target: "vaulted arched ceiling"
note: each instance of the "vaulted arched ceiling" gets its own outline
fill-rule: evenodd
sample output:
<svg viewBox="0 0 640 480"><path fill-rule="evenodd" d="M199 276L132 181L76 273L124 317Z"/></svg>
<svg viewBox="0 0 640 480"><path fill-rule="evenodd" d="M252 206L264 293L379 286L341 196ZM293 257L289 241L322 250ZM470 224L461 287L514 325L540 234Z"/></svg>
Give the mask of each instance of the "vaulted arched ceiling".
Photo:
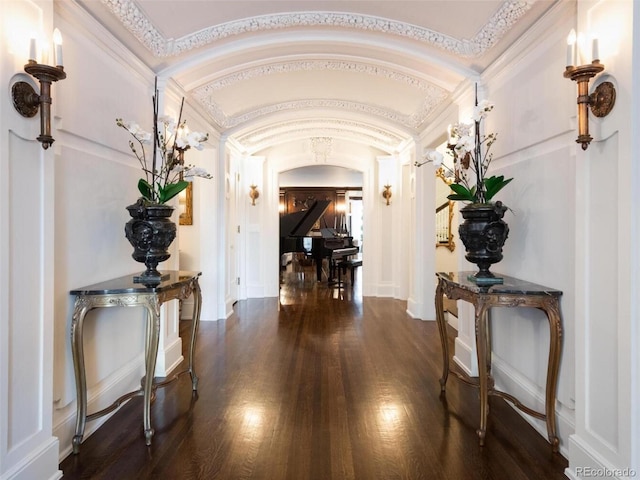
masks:
<svg viewBox="0 0 640 480"><path fill-rule="evenodd" d="M256 153L284 142L307 141L315 137L326 137L368 145L383 152L394 152L425 127L431 114L467 79L472 80L551 7L556 0L311 1L111 0L75 0L160 76L174 79L192 100L199 103L222 134L231 138L249 153Z"/></svg>

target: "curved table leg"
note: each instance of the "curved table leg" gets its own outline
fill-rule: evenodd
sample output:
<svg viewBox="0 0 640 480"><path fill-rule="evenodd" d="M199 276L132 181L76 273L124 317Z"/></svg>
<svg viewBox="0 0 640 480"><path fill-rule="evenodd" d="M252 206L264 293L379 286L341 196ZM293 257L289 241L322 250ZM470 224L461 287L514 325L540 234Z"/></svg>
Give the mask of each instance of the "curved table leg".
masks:
<svg viewBox="0 0 640 480"><path fill-rule="evenodd" d="M78 454L80 445L82 441L86 425L87 407L86 374L84 361L83 342L83 325L86 314L91 308L86 298L79 296L75 300L71 326L71 343L73 359L76 388L76 394L77 412L75 434L72 440L72 448L74 454Z"/></svg>
<svg viewBox="0 0 640 480"><path fill-rule="evenodd" d="M489 306L484 302L480 300L475 307L475 318L476 344L478 365L480 398L480 426L477 432L479 439L479 444L483 447L485 438L489 408L488 403L489 381L489 367L491 360L491 350L488 332L488 312Z"/></svg>
<svg viewBox="0 0 640 480"><path fill-rule="evenodd" d="M441 391L444 392L446 388L446 384L449 372L449 362L448 339L446 321L444 317L444 300L443 302L444 292L442 283L439 279L435 296L436 319L438 326L442 348L443 362L443 369L442 376L440 379Z"/></svg>
<svg viewBox="0 0 640 480"><path fill-rule="evenodd" d="M147 346L144 385L143 384L144 398L144 403L143 420L146 445L151 445L151 441L154 431L151 425L150 413L151 411L151 400L153 392L153 385L158 348L159 341L160 321L160 305L156 296L150 296L147 300L146 306L148 313L148 327L150 330Z"/></svg>
<svg viewBox="0 0 640 480"><path fill-rule="evenodd" d="M550 334L550 344L547 374L546 387L545 412L548 438L554 452L559 452L559 439L556 433L555 401L562 340L562 324L559 303L557 296L549 299L541 309L545 312L549 320Z"/></svg>
<svg viewBox="0 0 640 480"><path fill-rule="evenodd" d="M199 380L195 372L195 367L194 363L196 340L200 318L202 301L201 291L198 280L196 277L193 287L194 303L191 334L189 353L189 370L192 382L192 390L197 392L198 382Z"/></svg>

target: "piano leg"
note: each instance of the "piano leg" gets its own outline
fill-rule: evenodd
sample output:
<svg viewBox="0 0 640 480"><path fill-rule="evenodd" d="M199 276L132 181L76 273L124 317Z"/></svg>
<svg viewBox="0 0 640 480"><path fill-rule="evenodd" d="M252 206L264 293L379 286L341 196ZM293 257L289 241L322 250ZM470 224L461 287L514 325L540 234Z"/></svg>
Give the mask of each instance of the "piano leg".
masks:
<svg viewBox="0 0 640 480"><path fill-rule="evenodd" d="M336 282L335 277L336 276L335 271L336 267L335 265L335 261L330 257L328 257L328 264L329 268L328 273L328 284L333 286Z"/></svg>

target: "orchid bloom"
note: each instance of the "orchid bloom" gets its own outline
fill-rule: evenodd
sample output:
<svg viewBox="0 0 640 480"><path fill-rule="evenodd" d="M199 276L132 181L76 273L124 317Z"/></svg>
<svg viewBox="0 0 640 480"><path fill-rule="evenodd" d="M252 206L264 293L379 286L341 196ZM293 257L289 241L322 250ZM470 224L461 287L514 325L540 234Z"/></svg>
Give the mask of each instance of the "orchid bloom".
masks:
<svg viewBox="0 0 640 480"><path fill-rule="evenodd" d="M197 132L189 132L186 126L186 121L181 121L182 111L181 107L178 121L167 115L158 116L157 105L154 98L154 107L155 133L150 133L142 130L136 122L126 122L119 118L116 119L116 124L127 131L140 145L137 149L134 141L129 141L129 146L141 165L144 176L138 183L138 189L147 202L164 204L186 188L193 177L214 178L206 170L192 166L186 167L180 164L184 161L182 154L177 156L176 152L182 153L192 147L199 150L203 148L202 142L208 140L208 134ZM152 154L148 155L143 144L151 144L155 141Z"/></svg>
<svg viewBox="0 0 640 480"><path fill-rule="evenodd" d="M192 166L184 171L184 177L186 181L192 181L193 177L212 178L210 174L204 168L200 167L194 167Z"/></svg>
<svg viewBox="0 0 640 480"><path fill-rule="evenodd" d="M426 151L425 152L424 157L425 163L428 162L432 162L435 167L440 167L442 164L444 158L442 154L436 150L431 149Z"/></svg>
<svg viewBox="0 0 640 480"><path fill-rule="evenodd" d="M456 154L462 157L465 156L468 152L472 152L475 147L475 141L471 136L467 135L459 138L458 142L456 143L455 148Z"/></svg>
<svg viewBox="0 0 640 480"><path fill-rule="evenodd" d="M486 118L489 112L493 110L494 106L492 103L487 100L483 100L474 108L473 117L474 122L478 122Z"/></svg>
<svg viewBox="0 0 640 480"><path fill-rule="evenodd" d="M202 143L208 139L208 134L204 134L199 132L193 132L187 132L181 135L176 138L176 145L178 149L185 150L189 148L194 148L201 151L203 147Z"/></svg>

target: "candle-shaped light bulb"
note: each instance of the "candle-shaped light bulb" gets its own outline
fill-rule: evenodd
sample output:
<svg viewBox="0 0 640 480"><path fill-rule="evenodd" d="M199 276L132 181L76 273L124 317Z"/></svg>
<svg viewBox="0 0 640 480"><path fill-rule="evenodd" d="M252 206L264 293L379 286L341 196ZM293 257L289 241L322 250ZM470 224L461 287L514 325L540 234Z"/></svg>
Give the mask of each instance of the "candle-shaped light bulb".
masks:
<svg viewBox="0 0 640 480"><path fill-rule="evenodd" d="M592 40L592 60L593 62L598 61L600 60L599 53L599 47L598 40L595 36Z"/></svg>
<svg viewBox="0 0 640 480"><path fill-rule="evenodd" d="M571 66L575 65L575 55L576 33L572 28L567 38L567 54L566 65Z"/></svg>
<svg viewBox="0 0 640 480"><path fill-rule="evenodd" d="M37 52L36 39L37 38L31 38L30 40L29 57L28 61L36 61Z"/></svg>
<svg viewBox="0 0 640 480"><path fill-rule="evenodd" d="M54 53L55 58L54 59L55 66L63 67L62 42L62 38L61 33L58 28L55 28L53 33Z"/></svg>

